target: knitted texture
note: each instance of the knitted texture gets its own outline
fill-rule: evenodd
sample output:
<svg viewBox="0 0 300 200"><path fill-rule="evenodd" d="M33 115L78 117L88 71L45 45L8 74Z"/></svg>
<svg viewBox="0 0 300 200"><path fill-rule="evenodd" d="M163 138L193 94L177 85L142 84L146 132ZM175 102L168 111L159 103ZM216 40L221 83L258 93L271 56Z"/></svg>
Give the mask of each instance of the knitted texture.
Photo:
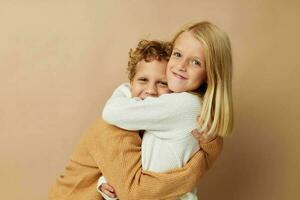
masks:
<svg viewBox="0 0 300 200"><path fill-rule="evenodd" d="M199 150L199 145L197 141L190 132L199 126L197 119L201 111L201 105L200 98L193 94L185 92L165 94L158 97L148 97L144 100L138 100L130 96L130 84L121 84L115 91L104 107L102 118L108 123L127 130L145 130L142 143L142 164L143 170L147 170L155 172L164 172L171 169L183 166L195 152Z"/></svg>
<svg viewBox="0 0 300 200"><path fill-rule="evenodd" d="M163 173L156 173L142 170L141 165L141 139L137 133L123 130L108 124L97 118L95 123L84 133L63 173L59 177L52 188L49 195L49 200L96 200L102 199L101 195L97 192L96 187L97 180L103 173L110 184L114 186L116 193L120 200L155 200L160 199L173 200L192 190L207 170L214 162L220 154L223 146L223 139L219 137L207 144L201 146L201 151L197 152L183 168L179 168Z"/></svg>

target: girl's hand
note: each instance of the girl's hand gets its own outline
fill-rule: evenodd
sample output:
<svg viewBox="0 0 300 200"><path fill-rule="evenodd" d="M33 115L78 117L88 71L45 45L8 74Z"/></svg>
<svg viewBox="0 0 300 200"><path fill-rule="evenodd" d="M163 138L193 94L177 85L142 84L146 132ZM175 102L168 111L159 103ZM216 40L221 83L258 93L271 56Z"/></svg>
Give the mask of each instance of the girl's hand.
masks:
<svg viewBox="0 0 300 200"><path fill-rule="evenodd" d="M192 131L192 135L201 143L199 144L205 144L210 142L216 138L218 136L214 135L207 135L207 132L201 132L201 133L197 131L199 130L195 129Z"/></svg>
<svg viewBox="0 0 300 200"><path fill-rule="evenodd" d="M100 187L101 192L102 192L107 195L107 196L111 198L115 198L117 197L115 191L113 187L107 183L103 183Z"/></svg>

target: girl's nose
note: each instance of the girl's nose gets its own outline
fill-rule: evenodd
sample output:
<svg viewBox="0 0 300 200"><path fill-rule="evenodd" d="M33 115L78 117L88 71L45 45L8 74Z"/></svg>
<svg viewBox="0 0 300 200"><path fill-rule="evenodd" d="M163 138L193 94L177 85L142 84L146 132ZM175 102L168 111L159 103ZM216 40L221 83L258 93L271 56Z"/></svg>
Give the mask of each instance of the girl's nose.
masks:
<svg viewBox="0 0 300 200"><path fill-rule="evenodd" d="M177 63L177 66L178 70L186 72L185 71L187 70L187 66L186 61L182 60L182 61Z"/></svg>

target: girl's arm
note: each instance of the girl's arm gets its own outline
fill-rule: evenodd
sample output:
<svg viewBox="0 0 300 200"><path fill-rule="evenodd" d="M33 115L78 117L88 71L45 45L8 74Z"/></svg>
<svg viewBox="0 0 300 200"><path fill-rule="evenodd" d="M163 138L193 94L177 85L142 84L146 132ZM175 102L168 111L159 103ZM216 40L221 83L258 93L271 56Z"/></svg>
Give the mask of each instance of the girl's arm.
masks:
<svg viewBox="0 0 300 200"><path fill-rule="evenodd" d="M130 93L130 87L122 85L114 91L112 96L107 102L103 110L102 116L105 121L109 123L117 126L124 129L129 130L156 130L160 131L169 130L178 122L180 122L187 117L195 116L200 113L200 100L195 96L188 93L179 93L165 94L157 98L149 97L144 100L140 100L136 98L129 98L126 94Z"/></svg>

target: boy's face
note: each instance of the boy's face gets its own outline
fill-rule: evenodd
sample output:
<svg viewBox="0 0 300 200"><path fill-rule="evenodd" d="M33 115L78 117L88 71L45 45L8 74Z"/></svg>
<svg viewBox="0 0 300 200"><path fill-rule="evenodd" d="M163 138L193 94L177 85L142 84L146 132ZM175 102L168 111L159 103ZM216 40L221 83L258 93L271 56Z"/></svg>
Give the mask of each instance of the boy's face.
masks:
<svg viewBox="0 0 300 200"><path fill-rule="evenodd" d="M145 98L150 96L155 97L157 97L163 94L169 93L171 92L168 87L167 82L166 75L166 71L167 61L161 60L162 61L153 60L149 62L144 62L146 61L142 60L137 64L135 76L133 78L131 82L131 92L133 97L138 97L142 99L146 99Z"/></svg>

